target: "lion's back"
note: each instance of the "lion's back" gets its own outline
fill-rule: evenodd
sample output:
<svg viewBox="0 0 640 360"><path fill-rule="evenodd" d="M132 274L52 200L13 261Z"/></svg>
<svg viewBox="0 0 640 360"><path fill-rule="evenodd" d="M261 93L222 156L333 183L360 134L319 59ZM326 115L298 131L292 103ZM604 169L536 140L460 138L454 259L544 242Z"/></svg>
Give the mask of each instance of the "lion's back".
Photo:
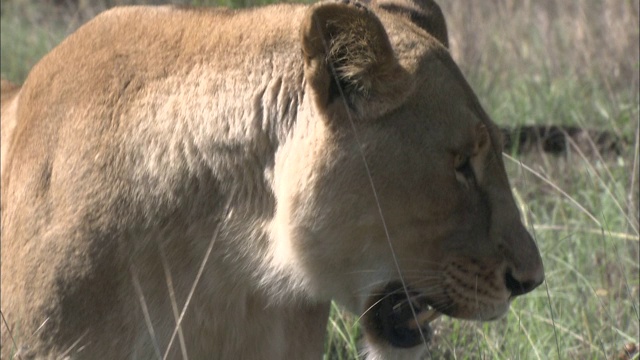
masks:
<svg viewBox="0 0 640 360"><path fill-rule="evenodd" d="M114 8L99 15L72 34L34 66L23 86L21 118L50 123L68 121L70 108L78 112L86 111L82 118L92 118L74 126L104 126L104 122L119 118L122 113L138 112L140 109L125 109L137 105L132 97L140 98L159 91L172 92L190 86L188 74L198 72L200 77L248 73L273 72L268 67L278 61L288 61L292 54L298 54L298 32L299 20L304 12L304 6L284 4L258 9L238 10L164 6L157 7L135 6ZM235 85L246 86L248 91L256 85L244 81ZM38 106L29 106L30 101L37 102ZM260 24L260 31L255 30L256 24ZM85 133L94 133L87 128Z"/></svg>

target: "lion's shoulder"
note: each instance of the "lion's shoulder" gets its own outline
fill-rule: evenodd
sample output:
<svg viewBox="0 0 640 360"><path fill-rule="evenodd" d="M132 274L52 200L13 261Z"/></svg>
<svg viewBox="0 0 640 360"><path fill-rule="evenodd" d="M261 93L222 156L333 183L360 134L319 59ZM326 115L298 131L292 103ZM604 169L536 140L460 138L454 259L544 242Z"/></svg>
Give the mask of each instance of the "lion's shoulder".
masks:
<svg viewBox="0 0 640 360"><path fill-rule="evenodd" d="M0 82L0 102L4 103L5 101L10 99L14 97L20 89L20 86L16 84L5 79L1 79Z"/></svg>
<svg viewBox="0 0 640 360"><path fill-rule="evenodd" d="M1 131L1 152L0 156L1 162L1 168L3 171L10 145L17 122L16 111L16 99L18 96L20 90L20 86L5 79L0 79L0 100L1 108L0 113Z"/></svg>

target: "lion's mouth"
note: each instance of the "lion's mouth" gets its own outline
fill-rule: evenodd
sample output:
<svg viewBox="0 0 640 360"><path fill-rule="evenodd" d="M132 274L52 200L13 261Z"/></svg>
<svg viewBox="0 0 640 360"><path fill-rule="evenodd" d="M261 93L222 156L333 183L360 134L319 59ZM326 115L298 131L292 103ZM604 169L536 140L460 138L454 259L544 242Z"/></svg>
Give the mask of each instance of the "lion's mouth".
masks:
<svg viewBox="0 0 640 360"><path fill-rule="evenodd" d="M432 330L429 323L439 317L441 313L430 307L426 299L417 292L409 289L406 293L402 284L395 282L387 285L380 294L370 299L369 309L364 317L364 325L369 335L386 341L394 347L407 348L430 341L432 334Z"/></svg>

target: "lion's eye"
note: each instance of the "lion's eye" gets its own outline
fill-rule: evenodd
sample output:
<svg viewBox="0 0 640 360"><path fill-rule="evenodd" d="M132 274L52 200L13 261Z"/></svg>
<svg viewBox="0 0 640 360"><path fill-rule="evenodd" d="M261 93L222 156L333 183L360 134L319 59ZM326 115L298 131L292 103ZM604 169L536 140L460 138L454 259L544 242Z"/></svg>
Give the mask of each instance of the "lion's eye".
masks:
<svg viewBox="0 0 640 360"><path fill-rule="evenodd" d="M470 160L469 156L458 155L456 158L455 167L456 176L457 180L466 185L472 184L475 180L475 175Z"/></svg>

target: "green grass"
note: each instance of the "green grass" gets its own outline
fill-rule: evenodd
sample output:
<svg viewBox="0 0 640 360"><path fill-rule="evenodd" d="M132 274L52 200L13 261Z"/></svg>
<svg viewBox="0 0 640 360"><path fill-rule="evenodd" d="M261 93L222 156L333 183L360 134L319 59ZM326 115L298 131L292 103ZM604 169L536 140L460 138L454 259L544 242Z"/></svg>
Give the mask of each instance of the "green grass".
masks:
<svg viewBox="0 0 640 360"><path fill-rule="evenodd" d="M31 67L53 47L63 39L65 35L65 30L58 27L54 27L53 31L44 27L34 27L32 23L22 18L3 15L0 24L0 42L2 47L0 54L1 73L3 77L16 82L22 82L26 77Z"/></svg>
<svg viewBox="0 0 640 360"><path fill-rule="evenodd" d="M640 341L639 315L640 279L638 225L638 143L639 111L638 0L515 1L503 0L469 6L466 0L439 0L449 24L453 54L490 115L500 125L538 124L575 125L591 129L610 131L626 140L621 156L601 158L593 152L584 156L575 148L562 156L528 154L505 160L515 194L528 225L540 248L546 270L546 283L534 292L515 301L508 316L493 323L474 323L442 318L434 323L435 335L431 348L433 358L468 359L615 359L626 343ZM93 11L88 9L50 19L42 15L43 10L27 1L14 0L12 4L3 4L1 36L1 70L3 77L19 82L23 81L30 67L44 54ZM328 326L325 359L356 359L360 332L355 317L334 305ZM236 7L251 5L246 1L216 0L215 4ZM193 0L194 5L213 1Z"/></svg>
<svg viewBox="0 0 640 360"><path fill-rule="evenodd" d="M358 358L358 342L361 334L354 315L342 309L332 302L330 320L329 318L326 342L325 346L326 350L324 360L346 360Z"/></svg>

